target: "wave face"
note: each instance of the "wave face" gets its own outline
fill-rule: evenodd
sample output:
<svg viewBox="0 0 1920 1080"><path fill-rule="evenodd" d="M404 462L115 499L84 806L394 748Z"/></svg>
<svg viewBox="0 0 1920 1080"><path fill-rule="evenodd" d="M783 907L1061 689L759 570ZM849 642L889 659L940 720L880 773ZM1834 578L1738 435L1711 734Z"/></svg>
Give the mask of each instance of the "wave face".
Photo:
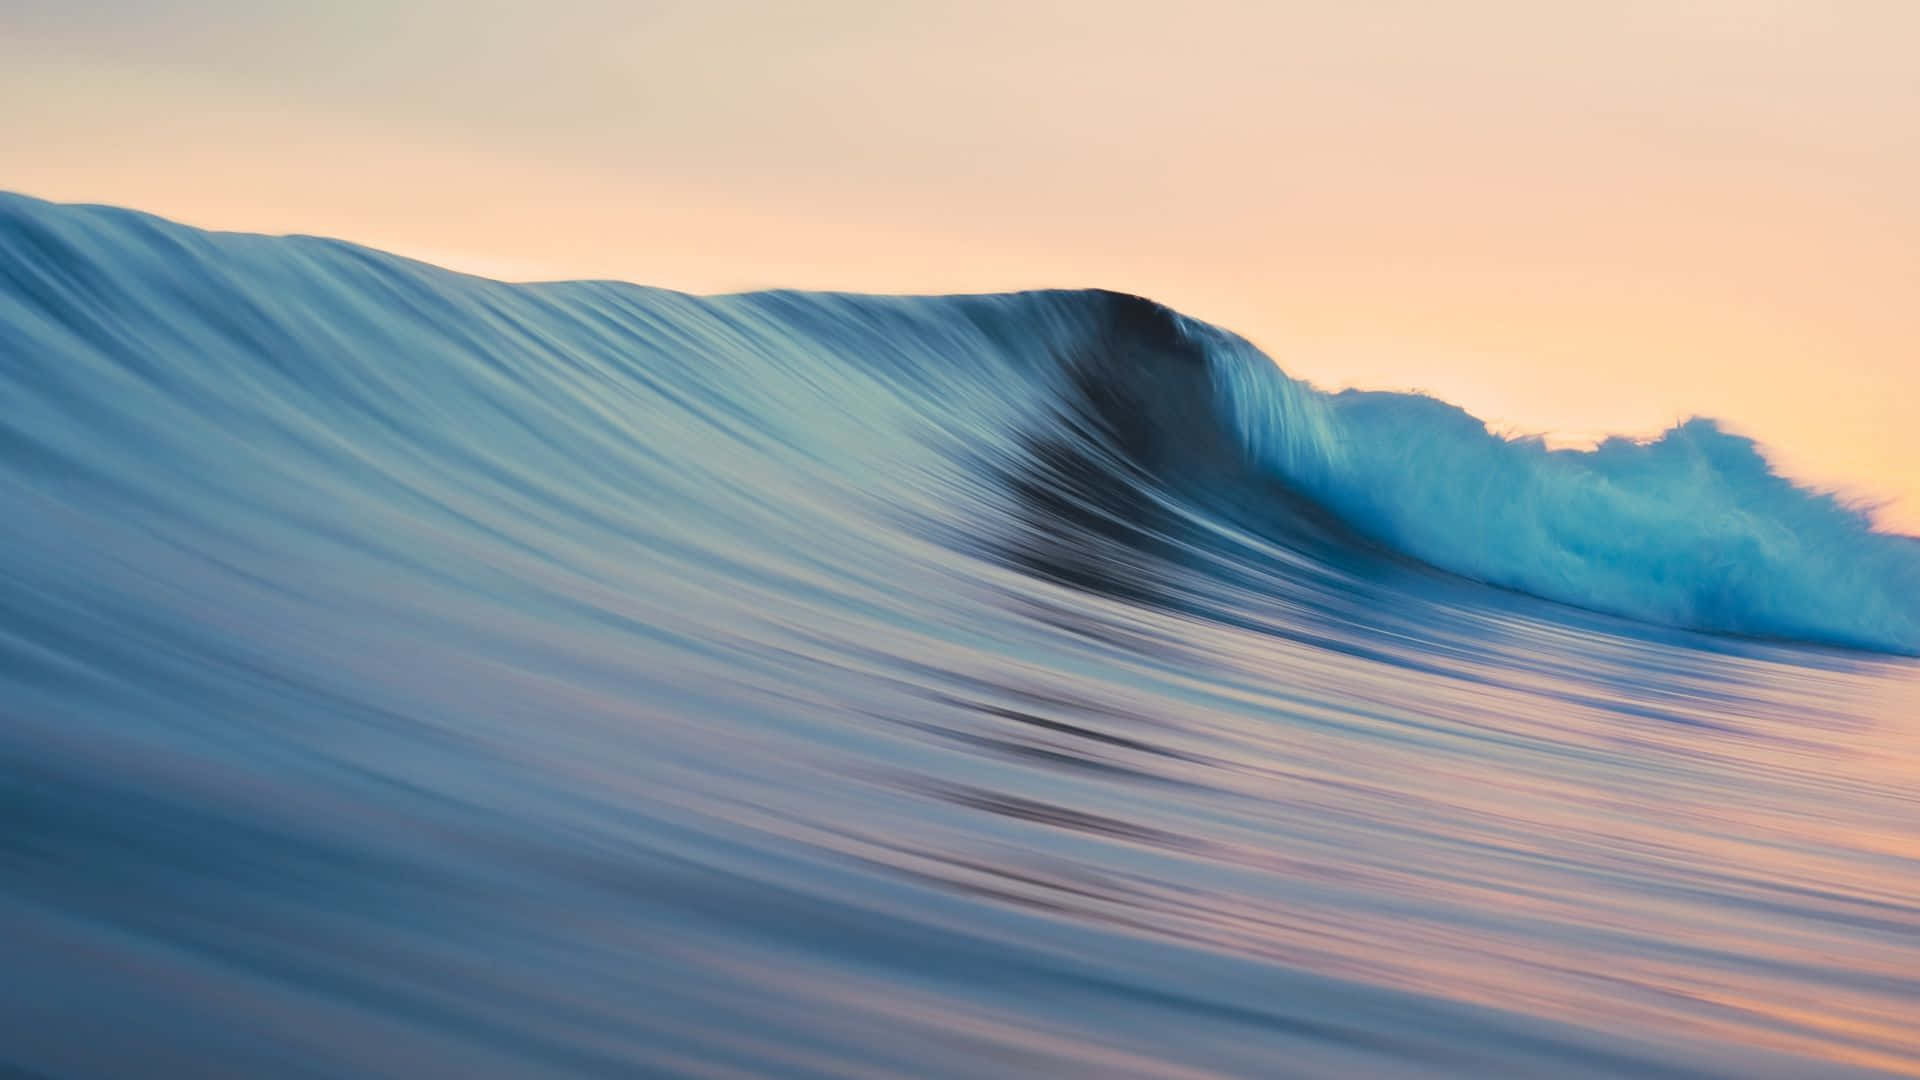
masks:
<svg viewBox="0 0 1920 1080"><path fill-rule="evenodd" d="M1578 454L1496 437L1464 412L1420 396L1314 391L1233 336L1137 298L1095 291L914 299L768 292L708 299L608 282L502 285L328 240L203 233L131 212L0 196L0 942L0 1069L25 1075L614 1076L1918 1075L1920 673L1920 573L1915 543L1774 475L1751 444L1702 421Z"/></svg>

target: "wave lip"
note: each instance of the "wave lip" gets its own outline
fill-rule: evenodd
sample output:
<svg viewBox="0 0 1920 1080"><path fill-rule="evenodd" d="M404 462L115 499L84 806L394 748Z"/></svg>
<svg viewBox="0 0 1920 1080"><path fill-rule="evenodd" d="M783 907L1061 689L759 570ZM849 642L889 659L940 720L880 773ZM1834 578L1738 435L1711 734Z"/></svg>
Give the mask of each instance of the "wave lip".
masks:
<svg viewBox="0 0 1920 1080"><path fill-rule="evenodd" d="M1614 436L1591 450L1549 449L1540 438L1502 438L1461 408L1423 395L1372 391L1320 392L1288 378L1251 347L1225 337L1215 352L1230 419L1250 453L1372 538L1440 568L1483 582L1589 609L1687 629L1912 654L1920 652L1920 540L1875 530L1868 511L1828 493L1797 485L1775 472L1753 440L1727 432L1711 419L1692 418L1648 442Z"/></svg>

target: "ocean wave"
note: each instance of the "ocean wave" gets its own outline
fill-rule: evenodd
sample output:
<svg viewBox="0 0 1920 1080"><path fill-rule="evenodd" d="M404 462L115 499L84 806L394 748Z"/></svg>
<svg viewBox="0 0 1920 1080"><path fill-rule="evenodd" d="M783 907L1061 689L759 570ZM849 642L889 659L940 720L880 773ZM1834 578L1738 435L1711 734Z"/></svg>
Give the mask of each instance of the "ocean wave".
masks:
<svg viewBox="0 0 1920 1080"><path fill-rule="evenodd" d="M1920 650L1920 543L1876 531L1865 511L1779 476L1752 442L1695 418L1648 442L1615 437L1586 452L1499 436L1463 410L1423 395L1353 391L1326 394L1293 379L1246 341L1138 298L1094 290L968 297L892 298L776 293L707 299L604 282L514 286L462 276L334 241L202 233L122 210L60 207L12 196L0 203L0 327L16 392L59 390L61 409L102 419L136 382L176 414L168 430L122 448L143 456L207 423L231 440L245 424L308 443L344 435L333 425L382 420L382 438L424 444L483 468L491 453L470 443L505 430L552 451L554 429L607 426L609 402L676 383L707 423L730 425L742 441L777 438L801 460L871 473L863 452L821 437L823 414L866 436L883 427L916 437L874 443L904 457L936 449L954 469L980 454L1017 457L1022 434L1090 418L1108 470L1157 472L1162 495L1276 521L1301 507L1245 480L1259 471L1329 511L1360 536L1457 575L1558 602L1675 627L1912 653ZM7 435L17 452L55 453L17 408ZM100 442L139 440L155 417L126 415ZM76 352L105 365L96 378L75 382ZM160 352L190 358L192 366L154 367ZM64 461L83 468L90 450L73 447ZM180 460L206 456L207 448L181 445Z"/></svg>

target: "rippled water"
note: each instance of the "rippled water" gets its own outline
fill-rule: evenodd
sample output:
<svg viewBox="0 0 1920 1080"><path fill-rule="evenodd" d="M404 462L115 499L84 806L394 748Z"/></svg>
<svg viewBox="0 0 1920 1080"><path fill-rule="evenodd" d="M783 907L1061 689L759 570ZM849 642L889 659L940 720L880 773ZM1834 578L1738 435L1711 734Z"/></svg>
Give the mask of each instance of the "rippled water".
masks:
<svg viewBox="0 0 1920 1080"><path fill-rule="evenodd" d="M1289 477L1226 420L1247 403L1211 332L1136 299L1087 292L918 300L772 294L706 299L604 283L505 287L327 241L208 235L123 212L0 199L0 921L0 1068L26 1076L1731 1076L1920 1075L1920 666L1896 656L1701 634L1564 607L1428 569L1368 498L1326 498L1330 473ZM1849 537L1873 550L1859 565L1765 544L1766 575L1735 570L1673 621L1779 632L1804 581L1858 587L1804 624L1824 640L1900 641L1902 540ZM1566 577L1595 606L1676 592ZM1260 410L1273 423L1338 424L1306 399ZM1479 577L1519 586L1564 564L1536 560ZM1725 531L1633 546L1695 553Z"/></svg>

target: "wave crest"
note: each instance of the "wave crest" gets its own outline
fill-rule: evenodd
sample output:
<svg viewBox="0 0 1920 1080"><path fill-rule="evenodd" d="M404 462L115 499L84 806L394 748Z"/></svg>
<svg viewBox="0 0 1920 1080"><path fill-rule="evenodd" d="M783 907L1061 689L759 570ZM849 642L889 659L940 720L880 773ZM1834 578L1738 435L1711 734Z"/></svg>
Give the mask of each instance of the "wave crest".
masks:
<svg viewBox="0 0 1920 1080"><path fill-rule="evenodd" d="M1612 437L1590 450L1550 449L1538 438L1504 438L1459 407L1419 394L1357 391L1322 393L1289 378L1250 346L1224 338L1214 352L1230 419L1251 454L1365 534L1428 563L1476 580L1603 612L1704 631L1811 641L1909 653L1920 650L1920 541L1875 530L1867 512L1833 495L1796 485L1775 471L1753 441L1700 417L1683 422L1651 441Z"/></svg>

